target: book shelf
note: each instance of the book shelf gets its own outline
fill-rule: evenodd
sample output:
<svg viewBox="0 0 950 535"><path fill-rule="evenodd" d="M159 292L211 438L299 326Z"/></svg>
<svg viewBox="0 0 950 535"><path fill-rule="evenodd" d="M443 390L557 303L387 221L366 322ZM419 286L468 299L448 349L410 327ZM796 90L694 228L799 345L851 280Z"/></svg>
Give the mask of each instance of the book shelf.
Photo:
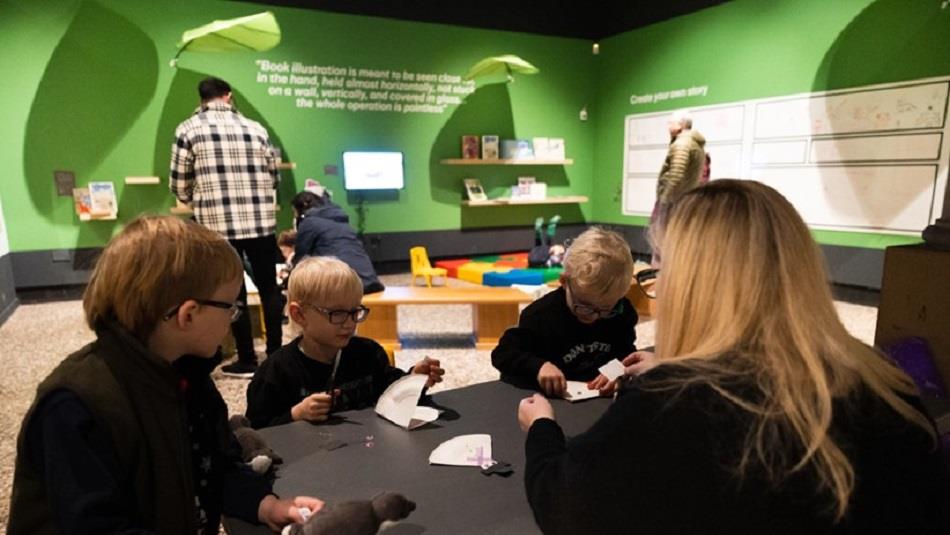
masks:
<svg viewBox="0 0 950 535"><path fill-rule="evenodd" d="M503 198L491 199L480 201L464 200L461 202L462 206L475 207L502 206L534 205L555 204L576 204L585 203L589 200L587 196L553 196L542 199L523 200L519 199Z"/></svg>
<svg viewBox="0 0 950 535"><path fill-rule="evenodd" d="M439 162L446 165L573 165L573 159L555 160L522 159L443 159Z"/></svg>

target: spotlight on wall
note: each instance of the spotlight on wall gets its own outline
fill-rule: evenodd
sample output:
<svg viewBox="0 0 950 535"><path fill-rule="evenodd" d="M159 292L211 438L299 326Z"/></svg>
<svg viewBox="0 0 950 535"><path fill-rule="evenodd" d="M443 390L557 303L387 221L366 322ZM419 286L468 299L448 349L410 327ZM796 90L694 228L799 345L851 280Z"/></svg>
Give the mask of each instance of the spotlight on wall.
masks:
<svg viewBox="0 0 950 535"><path fill-rule="evenodd" d="M594 55L598 55L599 53L599 43L594 42L592 46L592 54Z"/></svg>

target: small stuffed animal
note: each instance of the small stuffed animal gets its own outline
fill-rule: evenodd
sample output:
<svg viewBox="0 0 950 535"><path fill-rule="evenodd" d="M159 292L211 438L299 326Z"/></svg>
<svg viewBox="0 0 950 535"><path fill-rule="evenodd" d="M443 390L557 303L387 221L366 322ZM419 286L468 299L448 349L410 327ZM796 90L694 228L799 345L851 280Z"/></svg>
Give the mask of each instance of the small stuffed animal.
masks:
<svg viewBox="0 0 950 535"><path fill-rule="evenodd" d="M407 517L416 507L415 503L397 493L384 493L370 500L358 500L323 506L322 510L308 519L305 523L288 525L282 530L282 535L375 535L383 523L401 520Z"/></svg>
<svg viewBox="0 0 950 535"><path fill-rule="evenodd" d="M263 436L251 427L248 419L242 415L233 415L229 420L229 425L241 447L242 453L242 460L252 468L256 473L263 474L267 472L273 464L282 464L282 459L268 445Z"/></svg>

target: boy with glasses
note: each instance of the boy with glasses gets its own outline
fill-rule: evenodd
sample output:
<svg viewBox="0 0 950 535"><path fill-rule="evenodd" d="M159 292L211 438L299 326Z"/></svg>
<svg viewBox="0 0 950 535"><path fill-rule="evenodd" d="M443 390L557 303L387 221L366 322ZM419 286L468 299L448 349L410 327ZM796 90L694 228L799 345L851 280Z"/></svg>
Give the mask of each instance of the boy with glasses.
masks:
<svg viewBox="0 0 950 535"><path fill-rule="evenodd" d="M635 351L635 327L638 317L631 303L624 297L630 286L633 273L632 254L626 241L617 233L595 227L581 234L572 244L566 254L560 288L535 301L522 311L518 325L507 330L492 353L492 364L503 374L501 379L519 386L537 388L549 396L563 396L568 380L587 381L589 389L597 389L604 395L612 394L615 384L599 373L598 368L614 359L621 360Z"/></svg>
<svg viewBox="0 0 950 535"><path fill-rule="evenodd" d="M318 423L326 421L332 411L356 410L373 405L388 386L406 373L391 365L383 348L375 341L355 335L356 326L365 319L370 311L361 304L363 285L357 273L345 263L333 257L309 257L295 267L289 279L288 295L290 319L300 328L300 335L267 358L255 374L247 390L247 416L254 429L302 420ZM440 382L444 373L438 360L426 357L412 368L410 372L428 375L427 387Z"/></svg>
<svg viewBox="0 0 950 535"><path fill-rule="evenodd" d="M143 216L132 221L103 249L82 298L86 322L96 333L95 341L64 359L37 388L36 399L24 419L18 443L8 533L162 533L218 535L222 514L264 524L276 531L286 524L303 522L300 506L317 512L324 503L316 498L277 499L269 482L241 461L239 445L228 427L227 407L209 374L221 361L219 345L242 308L237 301L243 281L243 266L235 250L216 232L171 216Z"/></svg>

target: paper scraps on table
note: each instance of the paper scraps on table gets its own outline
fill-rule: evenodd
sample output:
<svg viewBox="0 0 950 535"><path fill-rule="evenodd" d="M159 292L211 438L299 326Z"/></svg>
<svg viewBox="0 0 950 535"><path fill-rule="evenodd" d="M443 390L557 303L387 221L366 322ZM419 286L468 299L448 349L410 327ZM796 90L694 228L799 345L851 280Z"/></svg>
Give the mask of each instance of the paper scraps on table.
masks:
<svg viewBox="0 0 950 535"><path fill-rule="evenodd" d="M596 389L589 389L586 382L580 381L569 381L567 383L567 387L563 395L563 398L572 402L599 397L601 393Z"/></svg>
<svg viewBox="0 0 950 535"><path fill-rule="evenodd" d="M428 379L428 375L418 374L408 374L390 385L380 397L375 407L375 412L384 418L406 429L413 429L434 421L439 417L439 411L431 407L417 405Z"/></svg>
<svg viewBox="0 0 950 535"><path fill-rule="evenodd" d="M471 434L457 436L443 442L430 453L429 464L460 466L475 466L486 469L496 463L492 458L491 435L487 434Z"/></svg>
<svg viewBox="0 0 950 535"><path fill-rule="evenodd" d="M605 376L610 381L612 381L619 377L623 376L625 372L625 368L621 362L615 359L611 359L608 363L599 368L599 372Z"/></svg>

